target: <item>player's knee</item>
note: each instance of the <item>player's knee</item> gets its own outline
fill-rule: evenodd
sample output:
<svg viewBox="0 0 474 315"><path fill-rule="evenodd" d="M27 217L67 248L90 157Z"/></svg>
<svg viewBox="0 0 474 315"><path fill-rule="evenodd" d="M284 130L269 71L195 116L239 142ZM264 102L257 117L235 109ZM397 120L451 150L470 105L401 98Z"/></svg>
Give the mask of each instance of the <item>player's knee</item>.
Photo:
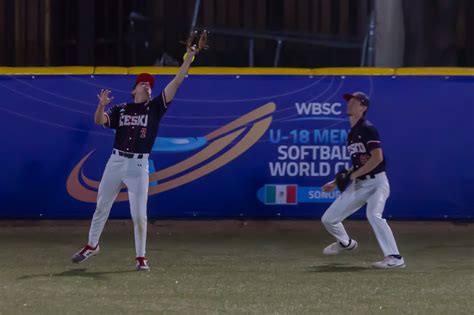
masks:
<svg viewBox="0 0 474 315"><path fill-rule="evenodd" d="M112 207L113 201L108 198L104 198L103 196L99 196L97 200L96 206L96 210L94 211L101 213L110 211L111 207Z"/></svg>
<svg viewBox="0 0 474 315"><path fill-rule="evenodd" d="M147 222L147 215L145 214L139 215L141 214L136 214L134 218L134 222L137 224L146 224Z"/></svg>
<svg viewBox="0 0 474 315"><path fill-rule="evenodd" d="M367 218L370 224L371 223L376 223L382 221L380 220L385 220L382 217L382 215L378 213L367 212Z"/></svg>
<svg viewBox="0 0 474 315"><path fill-rule="evenodd" d="M322 216L321 221L325 226L328 226L333 225L338 223L335 219L330 217L327 213L327 212Z"/></svg>
<svg viewBox="0 0 474 315"><path fill-rule="evenodd" d="M106 213L108 208L104 205L100 203L97 203L97 205L95 211L98 214L102 214Z"/></svg>

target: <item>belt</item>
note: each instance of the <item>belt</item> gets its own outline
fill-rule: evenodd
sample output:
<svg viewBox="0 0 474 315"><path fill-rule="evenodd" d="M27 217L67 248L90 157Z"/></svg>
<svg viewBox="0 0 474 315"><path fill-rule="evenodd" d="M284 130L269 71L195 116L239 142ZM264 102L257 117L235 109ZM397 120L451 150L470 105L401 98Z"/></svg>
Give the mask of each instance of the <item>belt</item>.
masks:
<svg viewBox="0 0 474 315"><path fill-rule="evenodd" d="M141 159L144 157L144 154L138 153L129 153L121 151L114 149L113 150L113 154L121 156L128 158L132 158Z"/></svg>
<svg viewBox="0 0 474 315"><path fill-rule="evenodd" d="M359 180L364 180L373 179L377 177L377 175L379 175L383 173L384 172L378 172L380 173L372 174L364 175L357 178Z"/></svg>

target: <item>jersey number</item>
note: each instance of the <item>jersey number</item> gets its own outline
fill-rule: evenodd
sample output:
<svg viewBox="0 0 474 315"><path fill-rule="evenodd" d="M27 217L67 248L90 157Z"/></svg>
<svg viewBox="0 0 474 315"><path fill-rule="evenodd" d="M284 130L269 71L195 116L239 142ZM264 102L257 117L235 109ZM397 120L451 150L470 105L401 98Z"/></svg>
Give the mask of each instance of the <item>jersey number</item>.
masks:
<svg viewBox="0 0 474 315"><path fill-rule="evenodd" d="M146 138L147 128L141 128L140 133L140 138Z"/></svg>

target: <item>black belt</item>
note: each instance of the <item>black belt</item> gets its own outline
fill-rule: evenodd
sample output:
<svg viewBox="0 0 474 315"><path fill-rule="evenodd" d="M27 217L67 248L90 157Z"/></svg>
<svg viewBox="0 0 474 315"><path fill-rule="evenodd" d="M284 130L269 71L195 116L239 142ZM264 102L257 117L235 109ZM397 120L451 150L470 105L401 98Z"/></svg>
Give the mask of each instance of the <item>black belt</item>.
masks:
<svg viewBox="0 0 474 315"><path fill-rule="evenodd" d="M128 158L132 158L141 159L143 158L144 154L140 154L130 153L123 152L115 149L113 149L113 154L114 154Z"/></svg>
<svg viewBox="0 0 474 315"><path fill-rule="evenodd" d="M383 173L381 172L374 174L369 174L361 176L356 179L360 180L365 180L372 179L376 178L376 175Z"/></svg>
<svg viewBox="0 0 474 315"><path fill-rule="evenodd" d="M367 175L364 175L357 178L358 180L362 180L373 179L376 177L375 174L371 174Z"/></svg>

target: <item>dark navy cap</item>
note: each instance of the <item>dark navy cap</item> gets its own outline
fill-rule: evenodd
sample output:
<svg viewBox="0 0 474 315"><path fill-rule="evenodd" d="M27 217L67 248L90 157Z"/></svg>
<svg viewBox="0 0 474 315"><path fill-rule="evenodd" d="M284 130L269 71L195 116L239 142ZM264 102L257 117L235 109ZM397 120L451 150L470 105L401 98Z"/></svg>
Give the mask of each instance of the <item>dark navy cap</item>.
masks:
<svg viewBox="0 0 474 315"><path fill-rule="evenodd" d="M351 94L344 94L343 97L346 101L348 101L353 98L354 98L360 101L362 105L367 106L369 106L370 102L370 100L368 96L365 93L361 92L355 92Z"/></svg>

